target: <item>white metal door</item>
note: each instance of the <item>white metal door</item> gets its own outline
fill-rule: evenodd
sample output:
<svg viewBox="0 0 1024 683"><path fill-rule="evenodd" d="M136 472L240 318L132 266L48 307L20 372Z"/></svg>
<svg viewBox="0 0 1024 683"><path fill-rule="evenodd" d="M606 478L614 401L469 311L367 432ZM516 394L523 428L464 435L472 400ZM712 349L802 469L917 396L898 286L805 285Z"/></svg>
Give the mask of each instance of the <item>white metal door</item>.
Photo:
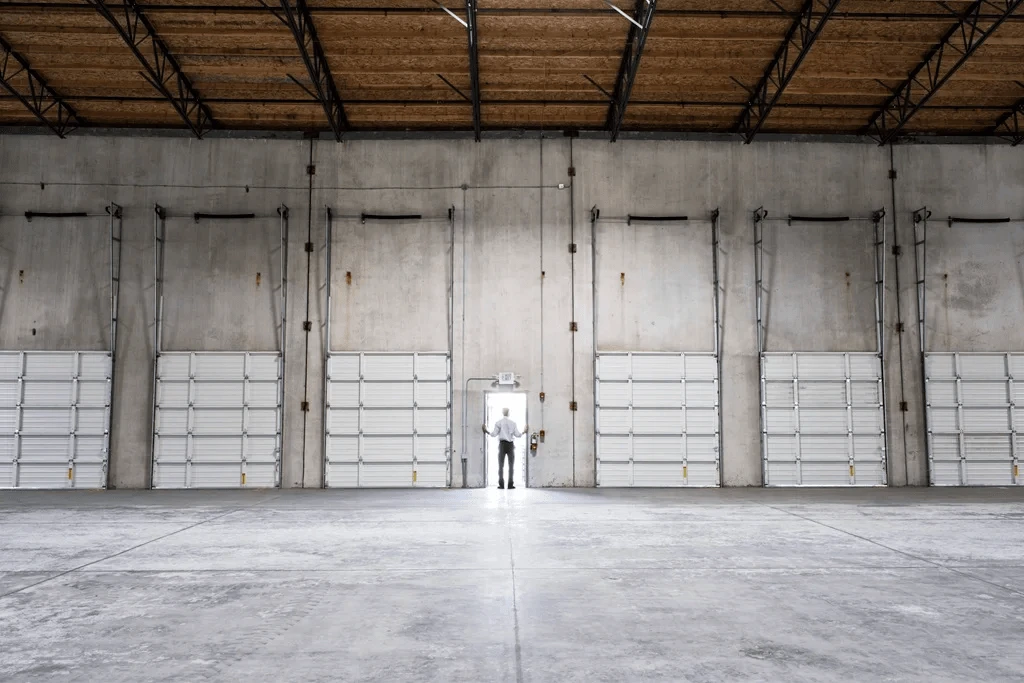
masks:
<svg viewBox="0 0 1024 683"><path fill-rule="evenodd" d="M0 352L0 488L73 488L96 489L105 487L109 453L110 402L112 362L108 352L23 352Z"/></svg>
<svg viewBox="0 0 1024 683"><path fill-rule="evenodd" d="M1018 433L1024 421L1016 410L1016 400L1024 400L1024 382L1015 382L1016 377L1024 378L1024 353L926 353L925 357L926 389L929 431L928 438L931 484L937 486L1009 486L1021 484L1018 460Z"/></svg>
<svg viewBox="0 0 1024 683"><path fill-rule="evenodd" d="M326 486L331 487L443 487L447 486L451 444L451 383L448 353L383 353L331 352L328 357L326 422L327 438Z"/></svg>
<svg viewBox="0 0 1024 683"><path fill-rule="evenodd" d="M882 382L879 356L873 353L763 353L761 375L763 401L762 420L766 486L879 486L886 484L886 465Z"/></svg>
<svg viewBox="0 0 1024 683"><path fill-rule="evenodd" d="M158 358L157 371L153 481L154 488L266 488L279 486L281 453L282 399L281 354L274 352L261 353L203 352L162 352Z"/></svg>
<svg viewBox="0 0 1024 683"><path fill-rule="evenodd" d="M717 486L719 482L719 436L718 366L714 353L615 353L599 352L597 356L596 394L597 416L597 486L617 487Z"/></svg>

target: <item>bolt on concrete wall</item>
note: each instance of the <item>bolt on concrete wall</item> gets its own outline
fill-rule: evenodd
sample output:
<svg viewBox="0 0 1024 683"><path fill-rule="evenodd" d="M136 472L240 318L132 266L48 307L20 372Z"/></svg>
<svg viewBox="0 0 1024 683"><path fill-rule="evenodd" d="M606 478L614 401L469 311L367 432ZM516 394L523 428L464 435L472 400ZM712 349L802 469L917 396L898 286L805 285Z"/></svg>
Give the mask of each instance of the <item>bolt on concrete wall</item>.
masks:
<svg viewBox="0 0 1024 683"><path fill-rule="evenodd" d="M152 436L153 203L179 214L200 210L272 214L281 203L291 207L286 343L284 486L322 486L326 211L443 214L455 208L455 252L448 253L448 224L375 225L348 221L334 223L332 342L336 349L447 347L448 273L454 255L454 484L462 485L458 457L467 454L469 486L482 484L482 437L474 428L462 439L463 386L467 378L513 370L529 393L530 428L547 432L537 456L530 458L530 484L537 486L588 486L594 483L593 346L589 209L596 205L605 216L721 213L723 349L723 471L727 486L760 485L757 348L754 316L752 210L763 205L775 216L791 214L865 216L885 206L892 244L901 243L903 256L888 255L885 349L888 370L890 483L926 483L912 250L911 210L927 204L938 214L995 212L1024 218L1024 163L1013 151L982 147L924 146L895 149L896 194L889 185L890 151L870 146L814 143L600 142L561 138L483 141L352 141L347 143L78 137L64 141L30 135L0 138L2 211L101 209L113 200L124 207L125 242L110 482L119 488L148 486ZM168 251L167 329L166 348L276 348L277 223L229 236L226 228L182 230ZM598 266L600 344L710 347L710 247L700 235L661 226L600 234ZM96 240L80 232L67 240L34 227L25 235L8 218L0 220L3 265L0 340L5 348L28 348L34 322L38 348L103 348L106 331L98 302L106 301L105 228ZM776 259L770 294L769 344L837 350L873 348L870 239L844 226L835 237L806 226L771 238ZM957 276L947 301L930 289L937 332L945 342L1019 351L1015 324L1024 311L1019 280L979 273L999 266L1021 237L990 234L953 256L952 244L935 237L930 263ZM481 422L483 402L479 384L464 397L469 428ZM19 270L36 283L47 282L31 296L19 296Z"/></svg>

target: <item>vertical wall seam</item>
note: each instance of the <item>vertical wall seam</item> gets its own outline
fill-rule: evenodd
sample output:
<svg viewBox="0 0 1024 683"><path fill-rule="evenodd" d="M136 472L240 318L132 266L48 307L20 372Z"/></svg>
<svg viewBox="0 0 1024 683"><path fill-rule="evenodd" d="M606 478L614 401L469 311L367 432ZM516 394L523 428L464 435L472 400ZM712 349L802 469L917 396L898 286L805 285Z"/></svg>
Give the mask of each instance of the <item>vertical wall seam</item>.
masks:
<svg viewBox="0 0 1024 683"><path fill-rule="evenodd" d="M308 172L313 168L315 140L311 138L309 142L309 167L307 171L308 185L307 208L307 244L312 242L314 174ZM309 370L310 360L309 356L311 327L304 324L305 343L303 385L303 404L308 407ZM302 423L303 427L300 488L306 488L306 464L309 409L303 411ZM311 291L311 278L312 252L305 248L307 258L306 271L305 316L304 321L310 320Z"/></svg>
<svg viewBox="0 0 1024 683"><path fill-rule="evenodd" d="M890 167L889 172L893 221L893 254L895 278L895 287L897 322L897 334L900 386L900 406L906 402L905 381L905 372L903 346L903 333L902 302L900 278L900 263L897 254L901 251L898 228L898 212L896 200L896 171L894 161L894 150L891 142L889 146L890 158ZM907 445L907 419L906 412L899 410L902 426L902 453L905 477L903 486L910 486L909 473L909 453ZM892 454L890 449L890 459Z"/></svg>
<svg viewBox="0 0 1024 683"><path fill-rule="evenodd" d="M572 411L571 420L571 439L570 448L572 464L572 487L577 486L576 467L576 439L577 417L578 411ZM575 170L569 175L570 207L570 244L575 244L575 207L574 190ZM571 332L571 401L576 403L576 334ZM576 321L575 276L575 251L570 251L570 294L572 319ZM569 166L574 169L573 146L573 138L569 137Z"/></svg>

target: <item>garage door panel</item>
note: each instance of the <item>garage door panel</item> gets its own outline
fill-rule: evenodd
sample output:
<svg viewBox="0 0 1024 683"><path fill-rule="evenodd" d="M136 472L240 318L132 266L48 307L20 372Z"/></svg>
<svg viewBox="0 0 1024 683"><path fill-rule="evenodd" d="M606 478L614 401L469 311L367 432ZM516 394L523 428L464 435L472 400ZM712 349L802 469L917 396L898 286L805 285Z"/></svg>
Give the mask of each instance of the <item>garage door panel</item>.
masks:
<svg viewBox="0 0 1024 683"><path fill-rule="evenodd" d="M683 406L683 387L681 383L672 381L658 382L642 382L634 380L632 384L632 405L637 408L654 408L666 406Z"/></svg>
<svg viewBox="0 0 1024 683"><path fill-rule="evenodd" d="M765 407L763 415L764 470L766 486L876 486L885 484L885 465L886 459L881 390L878 379L880 366L876 353L782 353L762 355L762 376ZM786 367L798 369L792 382L770 381L768 375L782 377ZM794 384L796 392L785 388Z"/></svg>
<svg viewBox="0 0 1024 683"><path fill-rule="evenodd" d="M59 353L41 352L25 353L24 380L51 380L70 381L76 374L76 368L81 366L76 364L75 354L63 352Z"/></svg>
<svg viewBox="0 0 1024 683"><path fill-rule="evenodd" d="M409 382L382 382L378 383L368 382L363 384L362 395L362 406L367 407L412 407L414 383L410 380Z"/></svg>
<svg viewBox="0 0 1024 683"><path fill-rule="evenodd" d="M68 472L69 468L67 463L44 463L32 461L20 462L18 469L18 488L35 489L47 489L68 488L71 479Z"/></svg>
<svg viewBox="0 0 1024 683"><path fill-rule="evenodd" d="M244 401L244 386L242 382L195 382L193 392L193 405L197 407L230 407L241 406Z"/></svg>
<svg viewBox="0 0 1024 683"><path fill-rule="evenodd" d="M19 402L21 390L19 382L15 381L0 381L0 408L15 408Z"/></svg>
<svg viewBox="0 0 1024 683"><path fill-rule="evenodd" d="M0 434L13 434L18 428L18 424L19 410L12 408L4 408L0 410Z"/></svg>
<svg viewBox="0 0 1024 683"><path fill-rule="evenodd" d="M17 381L22 375L22 358L20 352L0 352L0 381Z"/></svg>
<svg viewBox="0 0 1024 683"><path fill-rule="evenodd" d="M767 355L763 356L762 361L763 373L766 380L793 380L795 371L793 356L788 355Z"/></svg>
<svg viewBox="0 0 1024 683"><path fill-rule="evenodd" d="M104 434L109 423L106 408L100 408L86 409L80 408L75 411L75 416L76 434L80 435L100 435Z"/></svg>
<svg viewBox="0 0 1024 683"><path fill-rule="evenodd" d="M73 402L72 398L76 387L70 380L64 381L25 381L23 387L23 394L22 405L27 406L41 406L45 407L64 406L70 406Z"/></svg>
<svg viewBox="0 0 1024 683"><path fill-rule="evenodd" d="M631 398L631 386L629 382L625 381L601 381L597 386L598 390L597 401L599 407L608 408L625 408L629 406Z"/></svg>
<svg viewBox="0 0 1024 683"><path fill-rule="evenodd" d="M70 436L31 436L25 435L20 438L20 454L19 461L23 463L32 462L62 462L67 463L70 459L71 449L70 445L71 441Z"/></svg>
<svg viewBox="0 0 1024 683"><path fill-rule="evenodd" d="M78 383L78 398L77 405L80 407L107 407L109 404L109 384L106 380L102 381L84 381L80 380Z"/></svg>
<svg viewBox="0 0 1024 683"><path fill-rule="evenodd" d="M444 353L386 353L332 352L328 358L328 394L325 477L328 487L442 487L448 485L450 453L451 400L448 355Z"/></svg>
<svg viewBox="0 0 1024 683"><path fill-rule="evenodd" d="M1016 433L1024 422L1020 415L1024 411L1013 408L1020 382L1014 382L1011 377L1017 368L1024 369L1024 354L982 353L927 353L924 362L930 379L927 383L928 450L932 484L938 486L1008 486L1022 483L1018 475L1014 444Z"/></svg>
<svg viewBox="0 0 1024 683"><path fill-rule="evenodd" d="M162 352L157 360L157 377L153 478L154 486L160 488L215 488L272 487L278 485L280 474L281 426L281 355L273 352L180 352ZM251 464L256 468L251 479L247 468Z"/></svg>
<svg viewBox="0 0 1024 683"><path fill-rule="evenodd" d="M599 353L596 360L599 371L595 382L598 473L598 486L717 486L719 482L719 438L717 363L714 354L653 353L635 352ZM700 470L695 476L688 476L691 462ZM691 370L699 379L690 377Z"/></svg>

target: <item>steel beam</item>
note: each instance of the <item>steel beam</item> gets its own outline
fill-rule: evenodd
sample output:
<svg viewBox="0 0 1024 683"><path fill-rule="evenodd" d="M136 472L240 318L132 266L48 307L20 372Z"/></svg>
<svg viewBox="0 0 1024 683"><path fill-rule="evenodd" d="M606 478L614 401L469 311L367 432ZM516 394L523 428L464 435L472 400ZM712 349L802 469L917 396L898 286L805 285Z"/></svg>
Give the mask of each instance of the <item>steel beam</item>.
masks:
<svg viewBox="0 0 1024 683"><path fill-rule="evenodd" d="M323 108L330 127L337 141L341 141L342 135L349 127L342 100L330 70L326 55L318 38L312 16L305 0L280 0L281 10L278 16L289 28L295 39L314 89L315 93Z"/></svg>
<svg viewBox="0 0 1024 683"><path fill-rule="evenodd" d="M214 121L211 113L167 46L157 34L152 24L134 0L87 0L115 29L144 69L141 75L168 101L196 137L200 138L214 126Z"/></svg>
<svg viewBox="0 0 1024 683"><path fill-rule="evenodd" d="M1024 0L975 0L956 24L950 28L938 44L931 49L925 58L893 93L868 123L867 133L884 145L892 141L903 129L910 120L963 65L996 29L1019 7L1024 4ZM988 10L990 14L983 14L982 9Z"/></svg>
<svg viewBox="0 0 1024 683"><path fill-rule="evenodd" d="M737 125L737 132L743 136L744 142L749 144L761 129L779 99L820 35L824 27L839 4L840 0L807 0L801 8L799 15L791 26L771 62L750 97Z"/></svg>
<svg viewBox="0 0 1024 683"><path fill-rule="evenodd" d="M636 0L625 47L607 118L607 125L612 143L616 141L622 126L643 51L656 10L656 0Z"/></svg>
<svg viewBox="0 0 1024 683"><path fill-rule="evenodd" d="M72 107L63 100L28 63L4 38L0 37L0 84L25 106L32 114L57 135L62 138L77 128L83 123Z"/></svg>
<svg viewBox="0 0 1024 683"><path fill-rule="evenodd" d="M466 0L466 24L468 43L469 64L471 87L471 97L473 112L473 124L475 140L479 142L481 138L481 114L478 54L477 9L477 0Z"/></svg>
<svg viewBox="0 0 1024 683"><path fill-rule="evenodd" d="M1011 111L1003 115L997 122L994 129L996 135L1009 141L1013 147L1024 142L1024 99L1020 99L1014 106Z"/></svg>

